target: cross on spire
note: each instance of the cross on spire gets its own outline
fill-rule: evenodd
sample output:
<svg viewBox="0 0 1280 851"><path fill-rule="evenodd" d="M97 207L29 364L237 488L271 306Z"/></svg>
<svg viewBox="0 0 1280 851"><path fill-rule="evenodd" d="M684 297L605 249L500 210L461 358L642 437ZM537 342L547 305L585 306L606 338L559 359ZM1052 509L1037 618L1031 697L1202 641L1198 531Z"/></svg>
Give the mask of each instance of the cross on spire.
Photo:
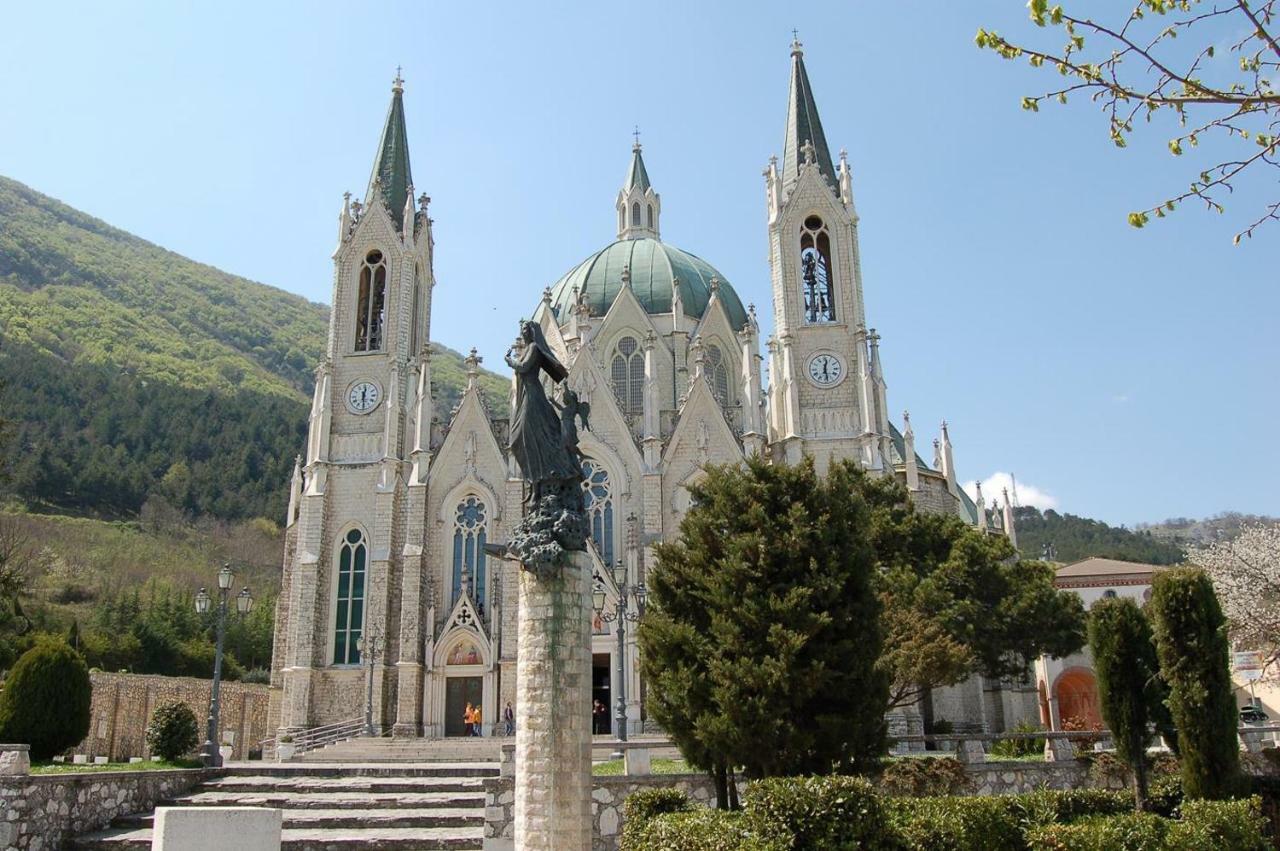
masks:
<svg viewBox="0 0 1280 851"><path fill-rule="evenodd" d="M398 92L403 91L403 85L404 81L401 74L402 70L402 66L398 65L397 66L395 79L393 81L393 91Z"/></svg>
<svg viewBox="0 0 1280 851"><path fill-rule="evenodd" d="M634 151L638 151L641 149L641 145L639 141L640 133L638 126L639 125L635 125L633 132L634 141L633 148Z"/></svg>
<svg viewBox="0 0 1280 851"><path fill-rule="evenodd" d="M798 34L798 30L793 28L792 32L793 34L793 41L791 45L792 53L794 55L802 53L802 44L799 39Z"/></svg>

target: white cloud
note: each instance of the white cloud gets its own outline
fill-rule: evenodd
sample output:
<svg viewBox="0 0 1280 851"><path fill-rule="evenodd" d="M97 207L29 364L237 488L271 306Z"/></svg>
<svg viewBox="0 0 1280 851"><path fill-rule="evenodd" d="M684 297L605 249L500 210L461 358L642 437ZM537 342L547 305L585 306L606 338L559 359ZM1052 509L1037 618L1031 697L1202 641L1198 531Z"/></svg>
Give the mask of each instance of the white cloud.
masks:
<svg viewBox="0 0 1280 851"><path fill-rule="evenodd" d="M1037 486L1024 481L1017 481L1016 486L1017 504L1025 506L1032 506L1042 510L1056 508L1059 500ZM981 481L981 486L984 499L988 507L997 502L1003 502L1002 491L1008 488L1011 499L1014 495L1014 478L1010 473L996 472ZM972 498L976 499L976 481L969 481L962 486L966 493Z"/></svg>

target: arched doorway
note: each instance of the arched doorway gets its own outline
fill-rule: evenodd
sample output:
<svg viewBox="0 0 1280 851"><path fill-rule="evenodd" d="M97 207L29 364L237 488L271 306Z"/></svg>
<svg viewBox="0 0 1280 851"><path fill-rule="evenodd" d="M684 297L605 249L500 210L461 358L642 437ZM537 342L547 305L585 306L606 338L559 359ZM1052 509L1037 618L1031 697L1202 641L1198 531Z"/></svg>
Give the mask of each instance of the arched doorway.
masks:
<svg viewBox="0 0 1280 851"><path fill-rule="evenodd" d="M1054 689L1058 702L1059 715L1064 725L1070 721L1078 722L1080 729L1102 729L1104 726L1101 715L1096 682L1093 672L1084 668L1073 668L1060 675L1055 685Z"/></svg>

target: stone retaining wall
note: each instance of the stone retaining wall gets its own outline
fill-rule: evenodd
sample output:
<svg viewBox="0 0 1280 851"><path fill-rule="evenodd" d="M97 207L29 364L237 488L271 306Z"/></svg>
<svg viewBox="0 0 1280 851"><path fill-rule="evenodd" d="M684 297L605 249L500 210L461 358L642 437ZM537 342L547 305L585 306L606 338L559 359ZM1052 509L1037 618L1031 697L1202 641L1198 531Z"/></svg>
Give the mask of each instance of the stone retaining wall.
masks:
<svg viewBox="0 0 1280 851"><path fill-rule="evenodd" d="M91 676L92 698L90 732L71 752L107 757L113 761L126 761L130 757L150 757L145 741L145 729L155 707L161 703L176 700L189 705L198 720L201 743L205 736L205 725L209 710L211 680L182 677L93 672ZM267 728L269 688L266 684L247 684L224 681L221 685L221 728L225 740L230 733L233 741L233 759L246 760L250 748L270 735Z"/></svg>
<svg viewBox="0 0 1280 851"><path fill-rule="evenodd" d="M0 777L0 848L21 851L58 851L70 838L79 834L104 828L117 816L152 809L158 801L187 792L198 783L204 774L202 769L107 772Z"/></svg>
<svg viewBox="0 0 1280 851"><path fill-rule="evenodd" d="M630 794L643 789L674 788L682 790L698 803L711 806L715 799L714 785L708 776L699 774L595 777L592 797L593 851L617 851L621 835L623 803ZM1087 763L1076 760L1050 762L1011 761L989 762L964 766L973 781L973 793L980 795L1019 794L1042 788L1060 789L1092 787L1098 785L1091 779ZM514 788L511 777L485 780L486 815L484 851L509 851L513 850Z"/></svg>

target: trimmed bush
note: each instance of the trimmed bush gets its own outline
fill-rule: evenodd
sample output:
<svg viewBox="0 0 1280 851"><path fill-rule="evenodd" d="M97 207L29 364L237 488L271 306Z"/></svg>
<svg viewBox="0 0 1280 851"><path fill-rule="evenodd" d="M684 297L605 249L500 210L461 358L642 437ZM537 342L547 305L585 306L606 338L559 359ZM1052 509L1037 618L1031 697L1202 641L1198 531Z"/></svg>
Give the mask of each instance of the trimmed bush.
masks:
<svg viewBox="0 0 1280 851"><path fill-rule="evenodd" d="M186 704L173 701L164 703L157 707L152 716L146 731L146 740L152 755L171 761L178 759L194 751L199 743L199 736L197 722L194 714Z"/></svg>
<svg viewBox="0 0 1280 851"><path fill-rule="evenodd" d="M703 808L698 808L692 811L668 813L634 823L629 819L624 823L623 848L650 851L786 851L790 849L815 846L791 846L761 839L751 830L743 813ZM840 846L821 846L833 850Z"/></svg>
<svg viewBox="0 0 1280 851"><path fill-rule="evenodd" d="M1071 823L1046 825L1029 829L1026 838L1026 847L1033 851L1164 851L1170 822L1158 816L1147 813L1131 813L1123 815L1088 818Z"/></svg>
<svg viewBox="0 0 1280 851"><path fill-rule="evenodd" d="M1016 796L983 796L979 797L943 797L908 799L891 799L886 802L894 832L907 847L916 851L987 851L995 849L1020 849L1024 847Z"/></svg>
<svg viewBox="0 0 1280 851"><path fill-rule="evenodd" d="M840 776L773 778L753 782L747 786L745 801L745 815L749 825L759 837L786 849L818 849L871 851L898 848L890 823L882 806L882 800L868 781L860 777Z"/></svg>
<svg viewBox="0 0 1280 851"><path fill-rule="evenodd" d="M1099 789L1043 790L1007 797L1021 824L1025 825L1075 821L1080 818L1127 813L1132 810L1132 796L1125 792Z"/></svg>
<svg viewBox="0 0 1280 851"><path fill-rule="evenodd" d="M623 809L623 832L621 840L621 851L643 851L649 846L634 838L646 833L648 823L657 816L675 813L689 812L694 810L694 805L686 793L680 790L672 788L656 788L637 791L626 798Z"/></svg>
<svg viewBox="0 0 1280 851"><path fill-rule="evenodd" d="M61 640L42 639L22 655L10 670L0 697L0 741L30 744L30 759L44 761L79 743L87 736L90 726L91 688L88 669L81 655Z"/></svg>
<svg viewBox="0 0 1280 851"><path fill-rule="evenodd" d="M1150 605L1161 675L1169 686L1168 704L1177 727L1183 789L1188 798L1229 798L1242 787L1237 732L1238 716L1229 667L1229 651L1225 619L1208 575L1196 568L1175 568L1157 573L1153 581L1153 595Z"/></svg>
<svg viewBox="0 0 1280 851"><path fill-rule="evenodd" d="M1167 838L1167 847L1176 851L1218 851L1225 848L1234 851L1264 851L1270 847L1264 836L1266 822L1261 812L1261 800L1256 796L1248 799L1233 801L1187 801L1182 807L1182 820L1171 823Z"/></svg>
<svg viewBox="0 0 1280 851"><path fill-rule="evenodd" d="M973 781L962 763L952 757L907 757L886 761L876 786L886 794L919 797L960 794L969 791L973 785Z"/></svg>

